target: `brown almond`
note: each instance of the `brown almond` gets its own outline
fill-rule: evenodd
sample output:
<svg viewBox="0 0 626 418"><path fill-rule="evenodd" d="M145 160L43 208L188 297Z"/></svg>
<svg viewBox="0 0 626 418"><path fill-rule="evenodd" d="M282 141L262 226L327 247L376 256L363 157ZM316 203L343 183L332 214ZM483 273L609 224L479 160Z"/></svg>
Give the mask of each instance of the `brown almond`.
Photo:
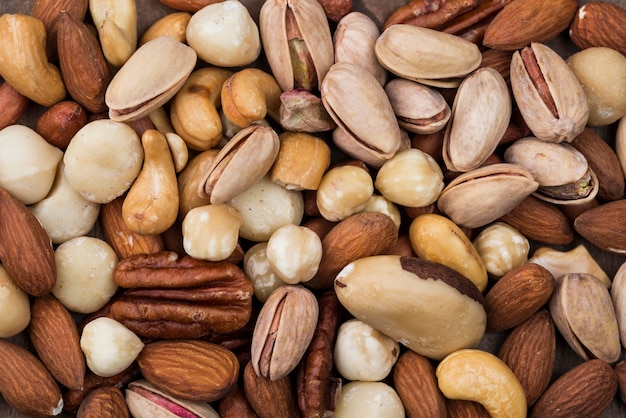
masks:
<svg viewBox="0 0 626 418"><path fill-rule="evenodd" d="M605 361L594 359L585 362L569 370L550 385L534 406L529 415L530 418L542 418L546 417L557 418L567 418L575 416L584 417L599 417L611 403L618 390L617 376L614 370Z"/></svg>
<svg viewBox="0 0 626 418"><path fill-rule="evenodd" d="M294 387L289 375L273 381L268 378L262 377L257 375L250 361L245 367L243 375L244 390L248 400L259 417L264 418L289 417L300 417L300 411L298 408Z"/></svg>
<svg viewBox="0 0 626 418"><path fill-rule="evenodd" d="M235 386L226 396L219 401L219 414L220 418L254 418L258 417L251 406L242 390L239 386Z"/></svg>
<svg viewBox="0 0 626 418"><path fill-rule="evenodd" d="M57 26L59 14L63 11L70 13L76 20L84 21L88 8L88 4L89 0L35 0L30 14L43 22L45 26L47 34L46 51L49 58L54 61L57 57Z"/></svg>
<svg viewBox="0 0 626 418"><path fill-rule="evenodd" d="M504 7L489 24L484 35L483 44L487 47L495 49L510 50L520 49L532 42L544 42L554 37L568 28L578 8L578 2L574 0L553 0L548 2L541 0L515 0Z"/></svg>
<svg viewBox="0 0 626 418"><path fill-rule="evenodd" d="M544 267L534 263L527 263L508 272L498 280L485 296L485 306L487 313L487 332L501 332L515 327L528 319L548 301L553 292L555 285L555 280L552 274Z"/></svg>
<svg viewBox="0 0 626 418"><path fill-rule="evenodd" d="M487 411L480 403L468 400L446 399L446 405L448 413L448 418L490 418L491 416Z"/></svg>
<svg viewBox="0 0 626 418"><path fill-rule="evenodd" d="M499 219L513 227L529 239L551 245L568 245L574 240L574 229L566 215L558 208L552 204L541 200L531 195L526 198L517 206Z"/></svg>
<svg viewBox="0 0 626 418"><path fill-rule="evenodd" d="M199 340L162 340L147 344L137 358L137 363L142 374L147 381L157 388L176 397L191 400L209 402L217 400L225 396L235 385L239 372L239 364L235 354L219 345Z"/></svg>
<svg viewBox="0 0 626 418"><path fill-rule="evenodd" d="M626 10L618 5L607 1L593 1L582 5L574 17L570 25L570 38L576 45L582 49L592 47L606 47L614 49L626 56Z"/></svg>
<svg viewBox="0 0 626 418"><path fill-rule="evenodd" d="M130 418L130 412L126 403L124 396L119 388L111 386L96 389L89 394L84 400L77 411L76 418L87 418L91 417L108 418Z"/></svg>
<svg viewBox="0 0 626 418"><path fill-rule="evenodd" d="M29 294L35 296L42 296L52 291L56 282L56 266L54 258L54 253L50 237L34 214L21 202L4 189L0 188L0 260L9 275L19 287Z"/></svg>
<svg viewBox="0 0 626 418"><path fill-rule="evenodd" d="M53 295L46 295L35 299L31 309L31 321L29 325L29 336L39 357L56 380L67 388L77 390L82 389L86 370L85 358L80 346L80 338L76 324L68 310Z"/></svg>
<svg viewBox="0 0 626 418"><path fill-rule="evenodd" d="M626 198L606 203L605 203L584 212L577 217L574 222L574 228L582 237L603 250L618 254L622 254L626 253L626 219L623 217L626 210Z"/></svg>
<svg viewBox="0 0 626 418"><path fill-rule="evenodd" d="M88 117L86 110L79 104L73 101L63 101L54 105L44 112L38 119L35 125L35 131L39 134L49 143L61 149L66 149L70 141L79 130L87 123Z"/></svg>
<svg viewBox="0 0 626 418"><path fill-rule="evenodd" d="M624 175L621 168L620 162L613 148L601 137L591 129L586 127L570 144L583 154L588 163L590 169L596 174L599 183L598 198L605 201L612 201L620 199L624 197L625 184Z"/></svg>
<svg viewBox="0 0 626 418"><path fill-rule="evenodd" d="M394 366L393 375L393 382L396 390L404 406L407 415L413 418L421 417L426 418L443 418L447 417L447 412L444 396L439 389L433 365L429 359L414 352L409 350L402 354Z"/></svg>
<svg viewBox="0 0 626 418"><path fill-rule="evenodd" d="M0 130L6 127L17 123L22 116L26 111L31 100L21 94L7 82L0 82Z"/></svg>
<svg viewBox="0 0 626 418"><path fill-rule="evenodd" d="M0 394L9 405L22 414L36 416L49 416L58 415L63 407L63 403L60 388L41 361L31 353L25 349L4 339L0 339Z"/></svg>
<svg viewBox="0 0 626 418"><path fill-rule="evenodd" d="M504 341L498 353L498 357L505 362L517 377L524 389L528 405L533 405L548 387L552 376L556 354L556 336L555 327L548 310L540 310L523 323L515 328Z"/></svg>

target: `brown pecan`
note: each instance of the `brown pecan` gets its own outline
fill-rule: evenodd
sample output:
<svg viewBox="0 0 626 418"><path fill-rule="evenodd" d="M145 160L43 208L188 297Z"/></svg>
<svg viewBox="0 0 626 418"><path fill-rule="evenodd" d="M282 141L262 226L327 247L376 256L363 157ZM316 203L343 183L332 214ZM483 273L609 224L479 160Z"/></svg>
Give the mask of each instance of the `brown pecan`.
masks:
<svg viewBox="0 0 626 418"><path fill-rule="evenodd" d="M476 7L480 2L480 0L414 0L393 12L387 19L384 25L384 29L394 24L409 24L422 27L431 28L437 28L461 14Z"/></svg>
<svg viewBox="0 0 626 418"><path fill-rule="evenodd" d="M484 1L480 1L471 8L461 13L454 18L446 22L436 29L449 33L461 35L470 28L480 24L482 28L481 21L484 25L486 30L486 25L504 6L513 0L486 0Z"/></svg>
<svg viewBox="0 0 626 418"><path fill-rule="evenodd" d="M334 410L334 392L338 387L335 380L332 376L333 362L333 353L337 330L342 311L341 306L333 290L323 293L319 300L319 317L316 331L305 355L298 368L297 379L298 404L304 418L322 418L326 410Z"/></svg>
<svg viewBox="0 0 626 418"><path fill-rule="evenodd" d="M213 332L226 333L242 328L251 318L253 288L251 282L239 267L227 262L215 262L199 260L186 256L181 258L174 252L161 252L152 254L139 254L121 261L116 268L114 279L119 286L126 289L120 298L111 305L111 317L119 321L139 335L150 338L197 338Z"/></svg>

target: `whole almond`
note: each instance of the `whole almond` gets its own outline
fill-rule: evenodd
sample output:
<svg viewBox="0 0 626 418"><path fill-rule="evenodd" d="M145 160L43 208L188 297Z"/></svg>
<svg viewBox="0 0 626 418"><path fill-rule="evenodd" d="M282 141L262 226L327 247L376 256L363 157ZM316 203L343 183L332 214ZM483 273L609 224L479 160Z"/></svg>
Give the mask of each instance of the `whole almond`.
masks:
<svg viewBox="0 0 626 418"><path fill-rule="evenodd" d="M483 44L490 48L508 50L520 49L532 42L544 42L554 37L561 32L567 29L574 16L578 7L578 2L574 0L553 0L549 2L541 0L515 0L504 7L489 24L485 32Z"/></svg>
<svg viewBox="0 0 626 418"><path fill-rule="evenodd" d="M623 55L626 55L626 10L618 5L607 1L591 1L581 6L575 16L570 25L570 38L576 45L582 49L592 47L607 47L615 49Z"/></svg>
<svg viewBox="0 0 626 418"><path fill-rule="evenodd" d="M394 367L393 374L393 380L395 388L403 404L408 416L415 418L420 417L429 418L446 417L447 413L445 399L438 386L434 368L430 360L410 350L403 353L398 359Z"/></svg>
<svg viewBox="0 0 626 418"><path fill-rule="evenodd" d="M299 417L300 415L293 385L289 376L283 377L274 381L257 375L251 363L249 361L244 370L243 376L244 390L248 400L259 417L264 418L289 417Z"/></svg>
<svg viewBox="0 0 626 418"><path fill-rule="evenodd" d="M541 418L545 417L562 418L577 416L582 417L599 417L607 408L617 393L618 385L616 372L605 362L598 359L593 359L580 364L568 371L551 384L534 406L528 417L533 418Z"/></svg>
<svg viewBox="0 0 626 418"><path fill-rule="evenodd" d="M221 418L254 418L258 417L250 404L241 388L239 386L235 386L226 396L219 401L219 414Z"/></svg>
<svg viewBox="0 0 626 418"><path fill-rule="evenodd" d="M527 263L510 271L498 280L485 296L485 305L487 313L487 331L492 332L501 332L512 328L520 324L529 318L543 306L550 298L555 286L555 280L552 274L545 268L535 263Z"/></svg>
<svg viewBox="0 0 626 418"><path fill-rule="evenodd" d="M626 210L626 199L621 199L599 205L580 214L574 221L574 228L582 237L598 247L606 251L618 254L622 254L626 253L626 220L623 215Z"/></svg>
<svg viewBox="0 0 626 418"><path fill-rule="evenodd" d="M76 415L77 418L88 418L92 417L107 418L127 418L131 416L123 394L120 389L112 386L97 388L89 394L80 405Z"/></svg>
<svg viewBox="0 0 626 418"><path fill-rule="evenodd" d="M21 94L7 82L0 82L0 130L10 125L16 124L26 111L30 100Z"/></svg>
<svg viewBox="0 0 626 418"><path fill-rule="evenodd" d="M80 346L80 338L76 324L70 313L63 304L51 295L46 295L35 299L31 309L31 321L29 325L29 335L39 357L56 380L67 388L77 390L82 389L86 370L85 358Z"/></svg>
<svg viewBox="0 0 626 418"><path fill-rule="evenodd" d="M25 415L42 416L52 416L60 414L63 408L63 401L60 388L41 361L31 353L25 349L4 339L0 339L0 392L5 401L17 411Z"/></svg>
<svg viewBox="0 0 626 418"><path fill-rule="evenodd" d="M219 345L200 340L162 340L147 344L139 355L137 361L140 370L146 380L157 388L176 397L191 400L209 402L217 400L225 396L235 385L239 372L239 365L236 355L229 350Z"/></svg>
<svg viewBox="0 0 626 418"><path fill-rule="evenodd" d="M555 362L556 352L556 336L555 327L548 310L540 310L523 323L515 328L504 341L498 353L498 357L502 359L518 378L526 394L528 404L533 405L546 389L550 383Z"/></svg>
<svg viewBox="0 0 626 418"><path fill-rule="evenodd" d="M480 403L466 400L448 399L446 397L446 405L448 413L448 418L490 418L491 416L487 411Z"/></svg>
<svg viewBox="0 0 626 418"><path fill-rule="evenodd" d="M34 214L21 202L4 189L0 188L0 260L9 275L19 287L32 296L42 296L48 293L54 288L56 281L56 268L51 240L48 234Z"/></svg>
<svg viewBox="0 0 626 418"><path fill-rule="evenodd" d="M46 48L48 57L54 61L57 56L57 24L59 14L63 11L69 13L78 20L83 21L87 13L89 0L35 0L30 14L43 22L46 28L47 36Z"/></svg>

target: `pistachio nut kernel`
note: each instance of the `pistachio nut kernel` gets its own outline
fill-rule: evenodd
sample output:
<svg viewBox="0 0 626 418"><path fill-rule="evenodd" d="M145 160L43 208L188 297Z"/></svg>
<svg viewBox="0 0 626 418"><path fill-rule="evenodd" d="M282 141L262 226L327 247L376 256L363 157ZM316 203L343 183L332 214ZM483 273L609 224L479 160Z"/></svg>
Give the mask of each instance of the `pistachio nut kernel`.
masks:
<svg viewBox="0 0 626 418"><path fill-rule="evenodd" d="M548 46L540 43L532 43L527 47L514 53L511 61L510 72L511 88L518 107L526 123L535 136L542 140L552 142L570 142L584 129L589 117L589 110L584 91L582 86L564 59Z"/></svg>
<svg viewBox="0 0 626 418"><path fill-rule="evenodd" d="M419 354L432 359L440 359L461 348L468 348L477 346L485 332L487 319L483 298L479 290L469 279L447 266L415 257L406 257L391 255L381 255L361 258L345 266L336 277L334 283L335 291L341 303L351 314Z"/></svg>

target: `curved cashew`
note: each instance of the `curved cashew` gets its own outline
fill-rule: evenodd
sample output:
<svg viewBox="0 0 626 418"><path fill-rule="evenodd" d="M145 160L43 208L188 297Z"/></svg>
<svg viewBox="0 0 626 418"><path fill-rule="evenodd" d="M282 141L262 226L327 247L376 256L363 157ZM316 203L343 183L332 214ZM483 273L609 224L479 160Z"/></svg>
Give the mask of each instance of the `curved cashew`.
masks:
<svg viewBox="0 0 626 418"><path fill-rule="evenodd" d="M122 213L125 224L133 232L143 235L155 235L166 231L177 219L179 204L178 188L174 165L166 137L155 129L147 129L142 136L142 143L145 154L143 166L137 178L129 190L122 207Z"/></svg>
<svg viewBox="0 0 626 418"><path fill-rule="evenodd" d="M148 117L154 126L156 130L164 134L167 140L171 153L176 171L178 173L183 170L187 163L189 158L188 148L186 142L176 133L168 115L163 107L159 107L149 113Z"/></svg>
<svg viewBox="0 0 626 418"><path fill-rule="evenodd" d="M186 32L187 26L192 15L187 12L175 12L166 15L155 22L146 30L140 40L139 44L142 45L151 40L161 36L171 36L184 43L186 42Z"/></svg>
<svg viewBox="0 0 626 418"><path fill-rule="evenodd" d="M222 86L221 95L222 109L226 117L237 126L244 128L255 122L264 118L268 115L276 121L280 120L279 110L280 106L280 95L282 91L274 77L268 73L256 68L247 68L234 73Z"/></svg>
<svg viewBox="0 0 626 418"><path fill-rule="evenodd" d="M3 14L0 18L0 76L16 90L23 95L43 106L49 107L65 98L67 93L59 68L49 62L46 53L46 30L44 25L40 20L30 16L18 14Z"/></svg>
<svg viewBox="0 0 626 418"><path fill-rule="evenodd" d="M493 418L524 418L527 414L527 403L524 390L516 376L504 362L494 355L488 352L476 349L460 349L450 354L441 361L436 370L439 387L443 394L450 399L458 399L474 401L482 404Z"/></svg>
<svg viewBox="0 0 626 418"><path fill-rule="evenodd" d="M222 138L222 125L218 110L220 103L220 95L223 83L234 73L228 70L216 67L207 67L196 70L192 73L173 99L170 112L171 121L176 133L184 139L188 147L198 151L203 151L215 147Z"/></svg>
<svg viewBox="0 0 626 418"><path fill-rule="evenodd" d="M130 57L136 49L137 45L137 12L135 0L89 0L89 9L99 35L100 41L105 57L110 64L116 67L122 66Z"/></svg>
<svg viewBox="0 0 626 418"><path fill-rule="evenodd" d="M594 259L585 246L581 244L574 248L568 251L559 251L550 247L542 247L537 249L533 254L528 261L534 263L541 265L551 272L554 277L557 278L564 274L575 272L578 273L588 273L597 277L607 288L611 288L611 280L607 274Z"/></svg>

